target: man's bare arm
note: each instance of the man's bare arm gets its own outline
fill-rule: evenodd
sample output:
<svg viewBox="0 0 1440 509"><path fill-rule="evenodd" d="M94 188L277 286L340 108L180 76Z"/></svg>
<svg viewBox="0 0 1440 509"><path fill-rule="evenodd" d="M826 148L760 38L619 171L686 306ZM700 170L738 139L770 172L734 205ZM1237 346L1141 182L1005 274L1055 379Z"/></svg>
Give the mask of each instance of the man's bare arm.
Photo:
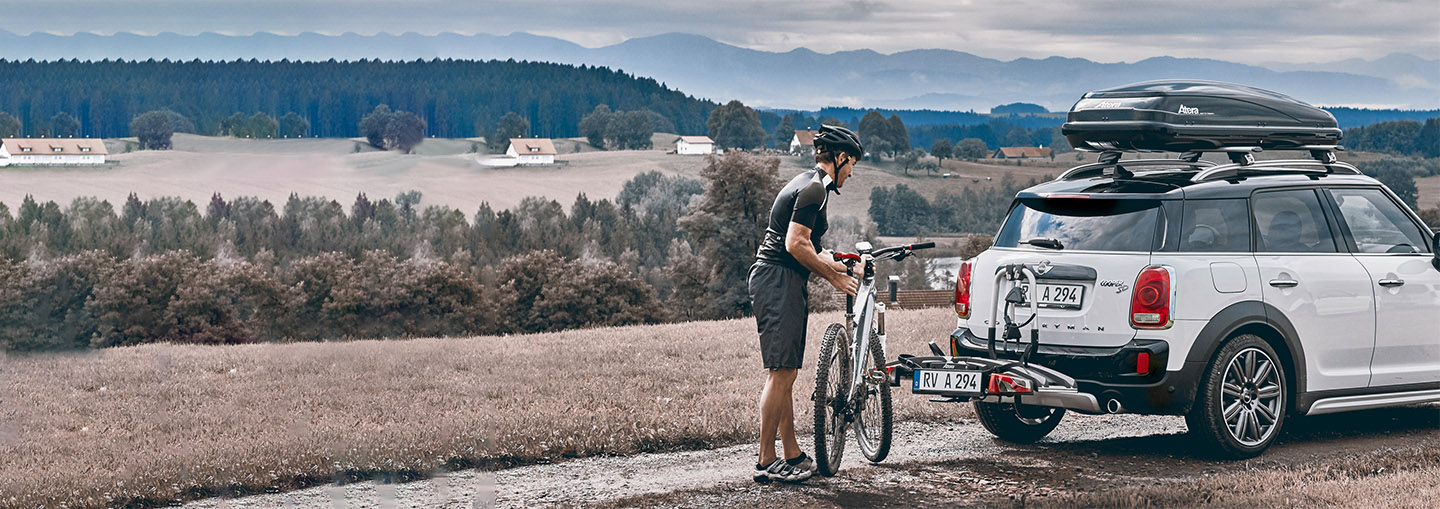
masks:
<svg viewBox="0 0 1440 509"><path fill-rule="evenodd" d="M814 247L810 240L811 228L795 222L790 222L785 241L786 249L801 265L830 282L836 289L853 296L859 287L855 279L836 268L844 266L832 260L827 260L815 251Z"/></svg>

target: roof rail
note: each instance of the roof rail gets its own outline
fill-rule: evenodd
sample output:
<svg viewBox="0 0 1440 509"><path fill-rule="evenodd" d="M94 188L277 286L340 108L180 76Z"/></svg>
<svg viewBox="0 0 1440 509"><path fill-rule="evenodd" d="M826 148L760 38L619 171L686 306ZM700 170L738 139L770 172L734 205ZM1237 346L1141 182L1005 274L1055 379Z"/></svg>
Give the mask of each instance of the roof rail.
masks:
<svg viewBox="0 0 1440 509"><path fill-rule="evenodd" d="M1182 166L1197 169L1205 169L1216 165L1208 161L1188 161L1181 159L1135 159L1131 160L1092 163L1074 167L1061 174L1056 180L1060 181L1084 178L1104 174L1105 170L1112 167L1117 168L1116 174L1130 173L1124 167L1151 166Z"/></svg>
<svg viewBox="0 0 1440 509"><path fill-rule="evenodd" d="M1362 174L1355 166L1342 162L1328 162L1321 160L1271 160L1246 164L1236 163L1210 167L1198 173L1191 178L1192 182L1201 182L1231 178L1247 172L1260 173L1272 172L1279 173L1353 174L1358 175ZM1305 169L1296 167L1310 167L1315 169Z"/></svg>

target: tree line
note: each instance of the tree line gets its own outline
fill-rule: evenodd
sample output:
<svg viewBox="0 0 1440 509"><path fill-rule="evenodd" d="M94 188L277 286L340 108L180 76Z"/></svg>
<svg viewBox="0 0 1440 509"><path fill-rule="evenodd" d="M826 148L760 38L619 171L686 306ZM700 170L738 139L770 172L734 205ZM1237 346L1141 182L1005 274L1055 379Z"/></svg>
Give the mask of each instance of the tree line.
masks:
<svg viewBox="0 0 1440 509"><path fill-rule="evenodd" d="M1397 155L1430 158L1440 157L1440 117L1427 119L1423 122L1408 120L1381 122L1361 127L1355 127L1344 130L1342 137L1342 144L1351 150L1382 152Z"/></svg>
<svg viewBox="0 0 1440 509"><path fill-rule="evenodd" d="M992 234L998 230L1014 197L1020 190L1038 184L1034 178L1022 184L1006 174L997 185L981 187L971 186L958 193L943 191L931 200L905 184L897 184L892 187L874 187L871 192L869 213L880 235L891 236L912 236L941 233L975 233Z"/></svg>
<svg viewBox="0 0 1440 509"><path fill-rule="evenodd" d="M700 180L646 172L625 183L616 199L591 200L581 193L568 210L555 200L528 198L512 209L495 211L485 203L471 216L445 206L422 207L422 195L414 191L374 201L361 193L347 208L334 200L293 195L280 207L253 197L224 198L216 194L203 206L178 198L128 199L117 209L106 201L82 197L65 206L26 198L14 211L0 203L0 349L17 350L107 347L155 341L212 343L535 332L580 327L737 317L750 313L746 277L772 201L781 184L778 159L736 152L708 159ZM871 235L858 219L834 218L831 239L842 249ZM923 283L923 266L913 269Z"/></svg>
<svg viewBox="0 0 1440 509"><path fill-rule="evenodd" d="M17 123L12 134L0 115L0 133L33 136L72 132L71 123L58 114L63 113L79 123L73 130L76 136L110 138L131 136L131 121L144 112L168 109L191 121L194 133L210 135L231 134L255 125L235 122L237 111L248 120L257 112L281 123L289 112L308 122L307 134L322 137L359 137L358 122L380 104L413 113L426 123L425 135L455 138L485 136L505 113L515 112L530 121L532 134L545 137L577 137L581 118L602 103L621 111L648 110L667 120L683 133L701 133L714 103L685 95L652 80L601 67L522 62L436 59L397 62L368 60L339 62L203 61L0 61L0 110Z"/></svg>

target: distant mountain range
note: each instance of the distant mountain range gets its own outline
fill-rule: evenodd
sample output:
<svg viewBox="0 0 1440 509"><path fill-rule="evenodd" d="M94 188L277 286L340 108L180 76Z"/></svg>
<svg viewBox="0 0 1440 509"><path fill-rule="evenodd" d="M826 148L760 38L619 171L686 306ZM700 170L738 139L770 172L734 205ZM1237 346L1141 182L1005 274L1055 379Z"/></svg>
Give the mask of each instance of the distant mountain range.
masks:
<svg viewBox="0 0 1440 509"><path fill-rule="evenodd" d="M304 60L510 59L604 66L655 79L683 92L720 102L738 98L751 106L804 109L838 106L873 108L988 111L993 106L1023 101L1063 112L1086 91L1140 81L1177 78L1231 81L1278 91L1316 105L1414 109L1440 109L1440 61L1395 53L1373 61L1349 60L1329 63L1248 65L1210 59L1157 57L1130 63L1102 63L1080 58L1021 59L1002 61L953 50L917 50L886 54L863 50L823 54L802 48L782 53L746 49L690 34L669 34L633 39L611 46L588 48L560 39L521 33L506 35L419 34L329 35L310 33L289 36L261 33L247 36L161 34L150 36L125 33L102 35L83 33L67 36L38 33L22 36L0 30L0 58L15 60L103 59Z"/></svg>

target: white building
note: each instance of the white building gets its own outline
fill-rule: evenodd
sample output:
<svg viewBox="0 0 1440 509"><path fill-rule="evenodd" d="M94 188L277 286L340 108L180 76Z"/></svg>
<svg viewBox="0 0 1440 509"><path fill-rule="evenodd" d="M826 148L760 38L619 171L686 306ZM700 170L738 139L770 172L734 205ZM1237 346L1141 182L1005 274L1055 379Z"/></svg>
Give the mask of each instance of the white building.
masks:
<svg viewBox="0 0 1440 509"><path fill-rule="evenodd" d="M676 141L676 153L680 155L705 155L714 153L714 142L706 136L681 136Z"/></svg>
<svg viewBox="0 0 1440 509"><path fill-rule="evenodd" d="M813 155L814 151L813 140L819 131L811 130L795 130L790 145L790 153L796 155L802 155L809 154Z"/></svg>
<svg viewBox="0 0 1440 509"><path fill-rule="evenodd" d="M0 166L25 165L104 165L108 153L101 139L68 138L0 138Z"/></svg>
<svg viewBox="0 0 1440 509"><path fill-rule="evenodd" d="M512 138L506 155L518 159L518 165L547 165L554 164L557 152L551 140L542 138Z"/></svg>

